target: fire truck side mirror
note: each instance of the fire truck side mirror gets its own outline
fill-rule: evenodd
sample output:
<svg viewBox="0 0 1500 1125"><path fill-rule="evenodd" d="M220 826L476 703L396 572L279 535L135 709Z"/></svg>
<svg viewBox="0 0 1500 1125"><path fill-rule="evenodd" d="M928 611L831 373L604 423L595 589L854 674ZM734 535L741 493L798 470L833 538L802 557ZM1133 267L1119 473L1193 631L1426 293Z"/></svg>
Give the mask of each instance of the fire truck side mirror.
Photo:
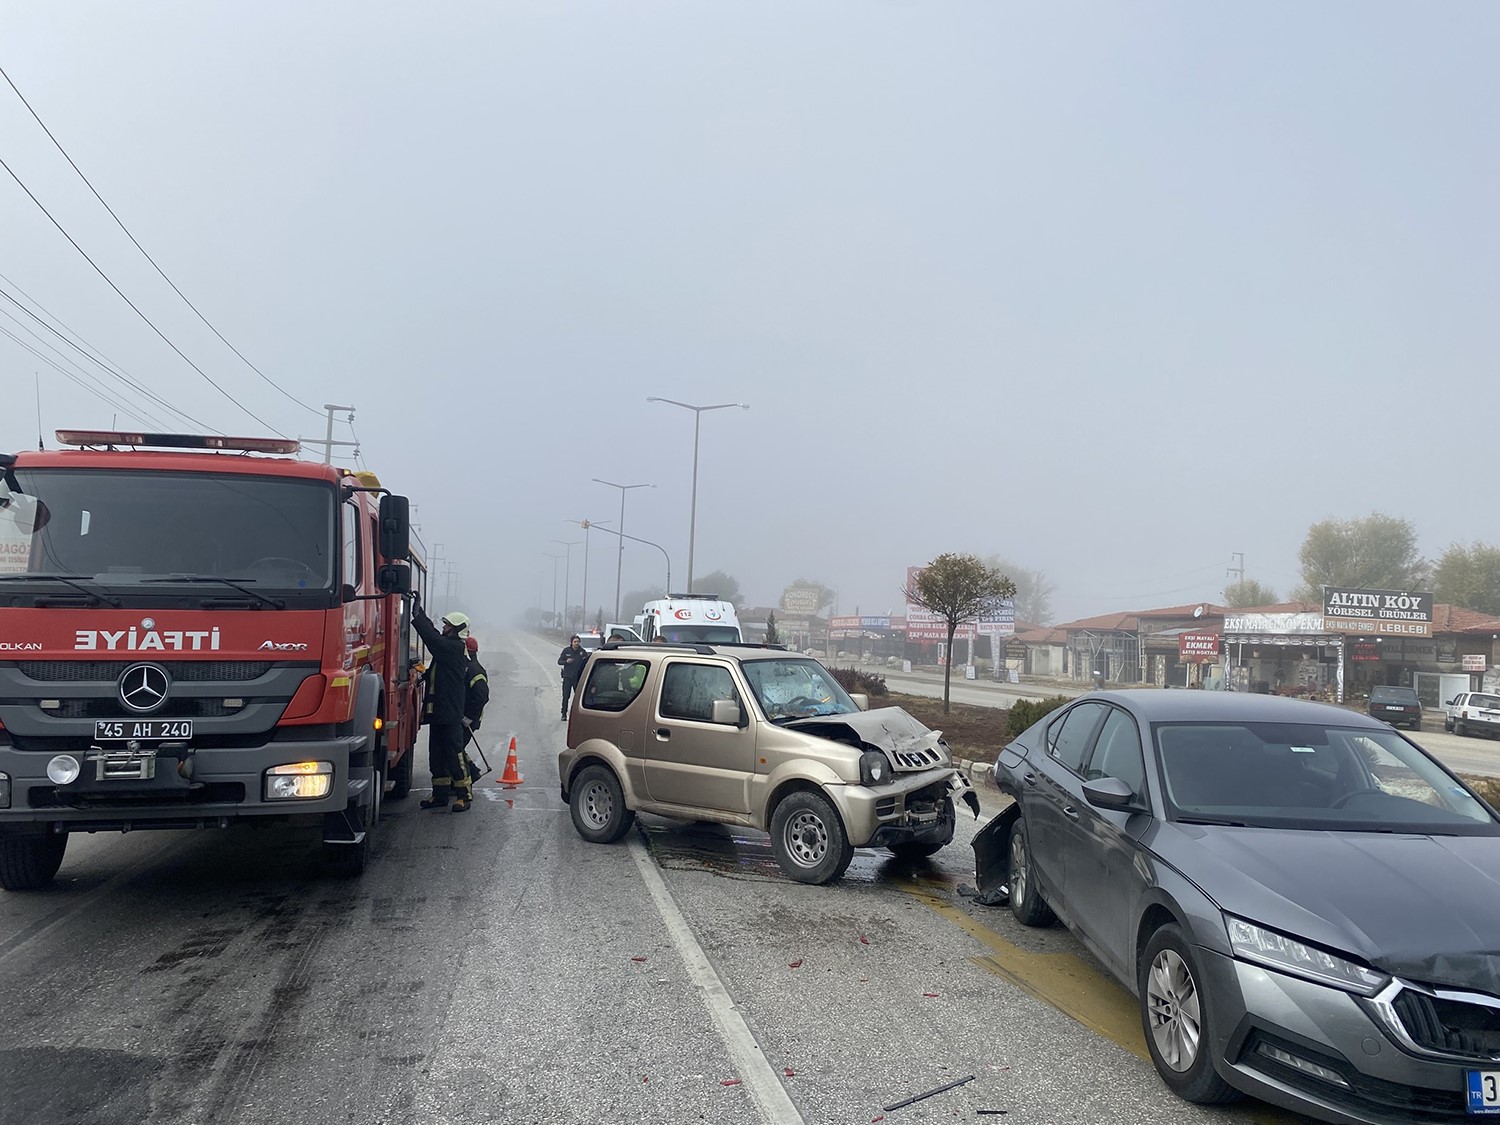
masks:
<svg viewBox="0 0 1500 1125"><path fill-rule="evenodd" d="M410 531L409 502L407 497L388 494L381 496L379 505L380 553L384 559L393 561L406 560L410 551Z"/></svg>
<svg viewBox="0 0 1500 1125"><path fill-rule="evenodd" d="M378 568L376 574L376 585L382 594L409 594L412 589L412 577L410 567L404 563L388 563Z"/></svg>

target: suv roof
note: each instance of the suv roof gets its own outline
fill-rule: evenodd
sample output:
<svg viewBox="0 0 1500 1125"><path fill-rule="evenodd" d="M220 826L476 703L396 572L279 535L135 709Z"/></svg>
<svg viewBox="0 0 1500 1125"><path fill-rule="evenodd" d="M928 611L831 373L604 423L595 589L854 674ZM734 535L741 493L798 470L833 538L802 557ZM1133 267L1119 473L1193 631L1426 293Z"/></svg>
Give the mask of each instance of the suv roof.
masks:
<svg viewBox="0 0 1500 1125"><path fill-rule="evenodd" d="M746 655L745 650L758 650L768 652L787 652L785 645L748 642L678 643L633 641L617 642L606 642L603 648L613 650L640 648L655 651L691 652L700 655ZM800 658L802 653L792 653ZM814 657L802 657L807 660Z"/></svg>

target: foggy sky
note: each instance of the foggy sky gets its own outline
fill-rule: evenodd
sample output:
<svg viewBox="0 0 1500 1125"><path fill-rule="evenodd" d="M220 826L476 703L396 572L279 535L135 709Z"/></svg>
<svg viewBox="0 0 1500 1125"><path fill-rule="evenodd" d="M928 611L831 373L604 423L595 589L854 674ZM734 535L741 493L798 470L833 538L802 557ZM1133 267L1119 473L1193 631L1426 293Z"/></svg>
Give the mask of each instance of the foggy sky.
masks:
<svg viewBox="0 0 1500 1125"><path fill-rule="evenodd" d="M1491 496L1500 268L1500 9L1489 3L678 3L15 3L0 7L0 63L139 241L236 347L315 414L266 384L211 335L130 246L7 87L0 83L0 154L95 260L186 354L274 431L321 438L323 403L354 404L363 461L417 504L423 538L458 560L466 606L493 615L552 600L552 539L581 539L565 519L619 520L619 492L590 478L630 484L624 530L666 547L676 588L686 584L693 415L645 398L752 405L703 415L695 569L735 574L750 604L771 604L794 577L836 587L841 613L899 607L904 568L949 550L999 553L1055 582L1054 619L1219 598L1235 551L1251 576L1287 595L1298 580L1297 550L1311 522L1383 512L1414 521L1425 553L1497 533L1475 522L1474 496ZM169 351L0 171L0 272L163 398L229 434L266 432ZM111 425L115 412L0 336L0 449L35 446L38 371L43 429ZM614 609L615 539L590 538L590 605ZM664 580L661 554L627 543L624 589ZM570 566L576 602L583 547Z"/></svg>

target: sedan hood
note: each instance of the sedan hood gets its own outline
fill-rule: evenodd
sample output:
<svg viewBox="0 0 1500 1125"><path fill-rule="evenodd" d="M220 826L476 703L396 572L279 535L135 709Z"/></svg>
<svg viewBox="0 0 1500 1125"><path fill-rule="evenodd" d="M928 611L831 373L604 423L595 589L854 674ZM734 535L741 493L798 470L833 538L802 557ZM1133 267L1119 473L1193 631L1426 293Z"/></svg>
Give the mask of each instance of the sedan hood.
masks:
<svg viewBox="0 0 1500 1125"><path fill-rule="evenodd" d="M939 731L933 731L899 707L887 707L869 711L804 718L784 724L785 728L839 741L855 740L867 747L885 751L895 771L922 770L951 764L947 746Z"/></svg>
<svg viewBox="0 0 1500 1125"><path fill-rule="evenodd" d="M1152 847L1205 891L1224 911L1309 941L1356 955L1378 969L1418 981L1472 989L1500 996L1500 837L1334 832L1163 824Z"/></svg>

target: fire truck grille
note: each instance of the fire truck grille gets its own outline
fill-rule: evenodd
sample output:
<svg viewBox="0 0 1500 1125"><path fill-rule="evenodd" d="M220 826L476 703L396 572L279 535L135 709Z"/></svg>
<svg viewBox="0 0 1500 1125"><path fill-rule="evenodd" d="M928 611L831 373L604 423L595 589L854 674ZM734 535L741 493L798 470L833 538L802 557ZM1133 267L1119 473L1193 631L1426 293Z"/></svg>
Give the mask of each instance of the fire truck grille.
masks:
<svg viewBox="0 0 1500 1125"><path fill-rule="evenodd" d="M133 662L111 661L29 661L16 664L20 673L29 679L45 682L112 682ZM150 661L163 667L175 682L240 682L258 679L274 667L272 662L232 661Z"/></svg>
<svg viewBox="0 0 1500 1125"><path fill-rule="evenodd" d="M175 698L169 700L157 710L139 718L200 718L221 717L239 712L225 707L223 699L205 698ZM49 709L46 713L56 718L71 719L118 719L122 717L122 709L118 701L112 698L78 698L62 700L59 709Z"/></svg>

